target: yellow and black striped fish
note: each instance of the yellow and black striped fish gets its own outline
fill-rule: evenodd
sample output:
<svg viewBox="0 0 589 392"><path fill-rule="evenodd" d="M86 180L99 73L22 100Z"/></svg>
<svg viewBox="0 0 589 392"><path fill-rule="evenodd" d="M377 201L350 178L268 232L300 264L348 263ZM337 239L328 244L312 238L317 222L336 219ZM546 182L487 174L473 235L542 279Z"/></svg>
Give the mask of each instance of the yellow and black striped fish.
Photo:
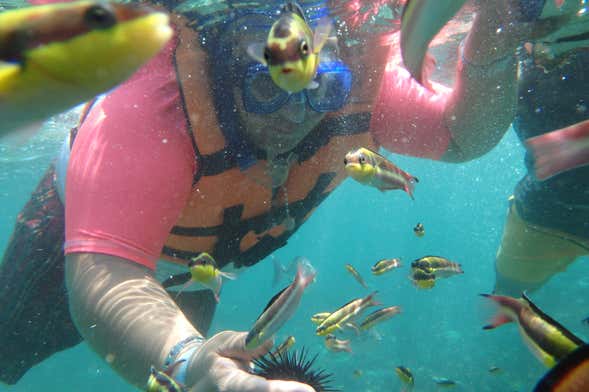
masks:
<svg viewBox="0 0 589 392"><path fill-rule="evenodd" d="M0 136L24 128L68 109L112 88L129 77L143 64L160 50L171 37L173 33L168 16L145 6L85 0L76 2L51 4L16 9L0 13Z"/></svg>
<svg viewBox="0 0 589 392"><path fill-rule="evenodd" d="M493 329L501 325L514 321L518 324L520 332L525 342L533 353L546 367L553 367L557 362L583 344L583 341L538 308L524 293L520 299L507 296L480 294L499 305L499 311L489 324L482 329Z"/></svg>

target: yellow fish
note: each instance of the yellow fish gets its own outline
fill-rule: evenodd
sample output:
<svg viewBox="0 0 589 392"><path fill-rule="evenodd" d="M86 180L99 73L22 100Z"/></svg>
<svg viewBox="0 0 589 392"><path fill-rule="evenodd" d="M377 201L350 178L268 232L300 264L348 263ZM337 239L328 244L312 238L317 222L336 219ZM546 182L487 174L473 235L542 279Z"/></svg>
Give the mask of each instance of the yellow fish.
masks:
<svg viewBox="0 0 589 392"><path fill-rule="evenodd" d="M0 13L0 136L31 126L51 116L66 110L114 87L128 78L143 64L162 49L173 33L167 15L142 5L121 4L102 1L79 1L70 3L60 3L16 9Z"/></svg>
<svg viewBox="0 0 589 392"><path fill-rule="evenodd" d="M331 29L331 20L327 17L323 17L319 21L315 31L311 29L301 7L296 2L288 1L282 9L280 18L272 26L265 44L253 44L248 47L248 53L255 59L268 67L270 75L275 84L287 92L294 93L301 91L306 88L316 88L318 83L312 82L316 75L320 60L320 52L329 37Z"/></svg>
<svg viewBox="0 0 589 392"><path fill-rule="evenodd" d="M341 329L349 321L363 313L368 307L380 305L374 298L378 291L376 291L363 298L358 298L347 303L331 314L325 319L319 325L316 329L316 335L321 336L325 336L331 333L337 329Z"/></svg>
<svg viewBox="0 0 589 392"><path fill-rule="evenodd" d="M499 305L499 312L493 319L490 324L483 327L483 329L493 329L501 325L514 321L518 324L520 333L533 354L547 367L552 367L563 358L585 343L563 326L540 310L524 293L520 299L507 296L483 294L482 295Z"/></svg>
<svg viewBox="0 0 589 392"><path fill-rule="evenodd" d="M405 172L381 155L369 149L363 147L353 151L348 152L344 159L344 163L347 174L355 180L363 184L375 187L381 191L401 189L408 193L411 198L414 199L413 194L415 183L420 182L417 178Z"/></svg>
<svg viewBox="0 0 589 392"><path fill-rule="evenodd" d="M224 277L232 280L236 279L236 275L231 273L221 271L216 266L214 258L204 251L198 256L191 259L188 265L191 278L182 288L178 293L177 296L187 287L194 283L198 283L212 290L216 301L219 302L219 297L222 285L222 278Z"/></svg>

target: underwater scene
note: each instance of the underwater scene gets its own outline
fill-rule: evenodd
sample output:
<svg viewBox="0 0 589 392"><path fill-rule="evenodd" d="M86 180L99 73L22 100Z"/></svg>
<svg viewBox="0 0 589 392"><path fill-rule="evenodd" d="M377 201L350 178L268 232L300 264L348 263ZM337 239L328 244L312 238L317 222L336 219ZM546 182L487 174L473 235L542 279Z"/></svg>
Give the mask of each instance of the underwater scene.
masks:
<svg viewBox="0 0 589 392"><path fill-rule="evenodd" d="M4 255L0 271L0 368L0 392L93 391L307 391L252 383L250 376L308 382L317 392L444 391L589 391L589 138L588 103L589 25L586 1L492 1L482 6L466 1L240 1L162 2L145 12L121 3L82 1L54 10L52 1L25 3L0 0L0 244ZM500 22L476 19L475 14L495 16L516 3L527 4L515 22L504 15ZM247 331L236 346L211 346L222 331ZM189 330L199 322L210 324L204 340ZM219 63L209 64L190 54L195 48L213 58ZM407 95L386 100L382 85ZM369 45L391 46L392 61ZM87 36L128 23L111 36ZM226 381L214 368L227 370L238 381ZM198 306L189 310L193 293L201 293ZM388 83L389 75L403 75L405 81ZM223 33L241 41L228 47ZM198 356L225 359L211 365ZM496 45L488 54L475 45ZM73 206L62 209L66 193ZM50 46L53 40L68 43L62 47ZM484 34L501 34L497 42ZM289 39L297 41L292 55ZM66 31L52 25L58 19Z"/></svg>

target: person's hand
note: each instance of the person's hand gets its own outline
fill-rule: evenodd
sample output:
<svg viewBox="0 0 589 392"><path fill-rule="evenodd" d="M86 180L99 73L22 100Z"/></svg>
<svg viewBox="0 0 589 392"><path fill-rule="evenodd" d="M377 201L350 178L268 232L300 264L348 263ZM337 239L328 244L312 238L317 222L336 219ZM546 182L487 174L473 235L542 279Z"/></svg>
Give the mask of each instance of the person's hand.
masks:
<svg viewBox="0 0 589 392"><path fill-rule="evenodd" d="M316 392L313 388L305 384L291 381L275 380L270 380L254 375L249 372L251 361L267 352L272 347L272 341L270 340L255 350L248 352L245 347L246 332L223 331L213 336L204 342L203 346L196 350L188 365L186 377L186 383L190 392Z"/></svg>

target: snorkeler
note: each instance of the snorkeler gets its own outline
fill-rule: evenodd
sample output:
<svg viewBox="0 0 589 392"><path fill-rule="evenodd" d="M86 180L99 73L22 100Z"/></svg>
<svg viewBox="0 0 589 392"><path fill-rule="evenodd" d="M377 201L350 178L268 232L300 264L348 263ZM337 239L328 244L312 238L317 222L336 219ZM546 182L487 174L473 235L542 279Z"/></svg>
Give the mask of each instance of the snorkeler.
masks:
<svg viewBox="0 0 589 392"><path fill-rule="evenodd" d="M253 352L246 349L246 333L226 330L206 338L216 303L210 291L184 291L176 301L159 281L177 273L185 274L189 261L206 251L213 257L219 270L252 266L283 245L347 176L342 162L346 153L362 146L375 151L380 147L447 161L459 161L480 155L500 139L494 129L506 129L511 120L515 83L503 83L499 93L496 83L515 75L514 43L494 33L512 15L495 15L495 5L483 3L467 39L454 90L426 91L402 69L388 64L393 54L377 24L367 17L364 26L349 24L350 29L335 30L322 49L315 79L318 85L292 94L275 84L267 67L246 53L251 42L264 42L282 4L272 1L258 6L231 2L231 12L188 7L174 18L176 35L163 51L123 85L95 102L84 115L60 159L19 216L0 269L1 304L10 317L1 319L0 343L5 351L0 360L0 379L13 385L31 367L57 351L76 345L82 338L128 382L143 388L153 366L190 391L232 390L241 391L311 392L311 386L291 381L269 380L245 372L251 361L271 349L269 340ZM319 0L300 2L311 28L330 12L328 2ZM500 67L484 75L476 65L506 57ZM462 143L474 128L485 142ZM492 124L472 124L472 118L493 118ZM341 5L337 18L346 21ZM42 225L28 224L41 216ZM177 9L176 2L161 5ZM65 190L55 185L65 182Z"/></svg>

